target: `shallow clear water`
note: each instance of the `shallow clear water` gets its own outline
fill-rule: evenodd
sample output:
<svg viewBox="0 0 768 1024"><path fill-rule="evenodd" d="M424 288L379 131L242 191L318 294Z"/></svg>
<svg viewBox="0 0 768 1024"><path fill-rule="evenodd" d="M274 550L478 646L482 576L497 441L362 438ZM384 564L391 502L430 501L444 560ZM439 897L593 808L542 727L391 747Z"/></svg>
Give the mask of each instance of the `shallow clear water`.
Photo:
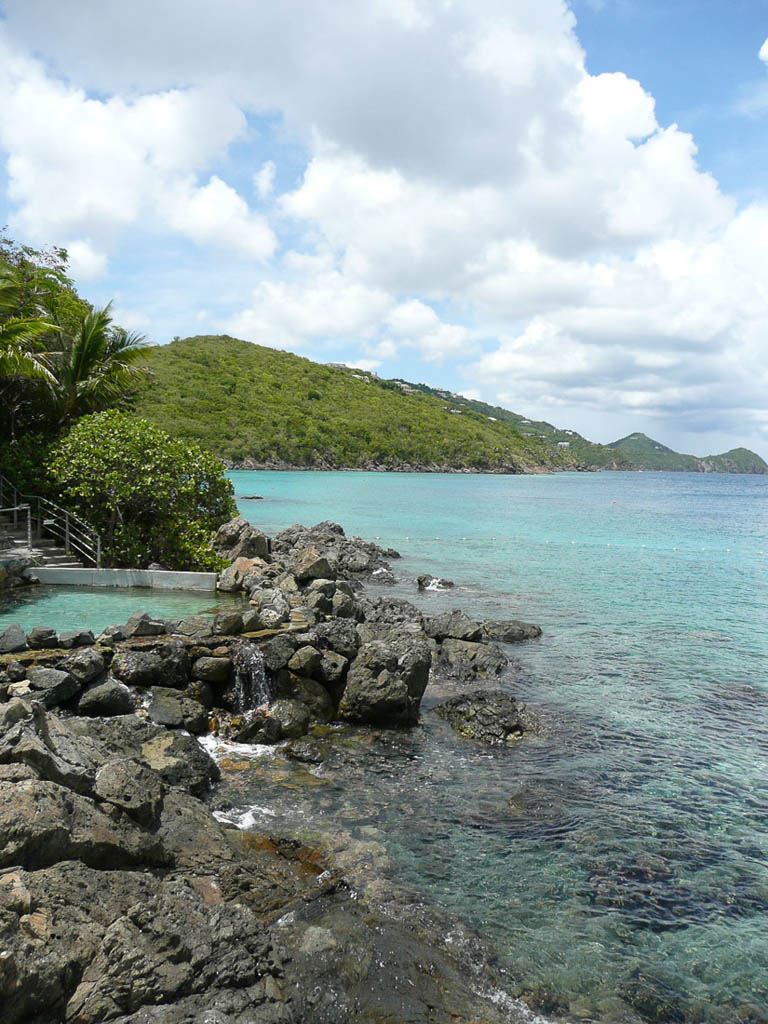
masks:
<svg viewBox="0 0 768 1024"><path fill-rule="evenodd" d="M380 763L353 786L335 784L332 771L321 786L282 799L285 821L333 820L359 839L376 834L386 848L394 874L473 922L497 944L521 990L534 991L550 1012L610 1021L632 1015L659 1021L757 1021L768 1006L768 661L768 477L613 473L532 477L233 472L237 493L264 495L261 501L240 501L241 512L269 532L294 522L340 521L346 530L400 549L398 592L429 609L459 605L475 616L518 617L541 623L545 636L510 651L520 664L500 681L542 717L546 731L508 751L489 751L459 740L429 711L438 696L427 691L421 728L383 745ZM412 578L424 570L450 577L459 585L453 593L417 595Z"/></svg>
<svg viewBox="0 0 768 1024"><path fill-rule="evenodd" d="M86 628L97 634L109 625L125 623L133 612L140 610L161 618L182 618L207 611L220 611L232 604L234 600L230 596L186 591L164 591L147 588L97 588L66 586L41 586L1 593L0 599L0 631L12 624L18 624L27 632L36 626L46 626L61 631Z"/></svg>

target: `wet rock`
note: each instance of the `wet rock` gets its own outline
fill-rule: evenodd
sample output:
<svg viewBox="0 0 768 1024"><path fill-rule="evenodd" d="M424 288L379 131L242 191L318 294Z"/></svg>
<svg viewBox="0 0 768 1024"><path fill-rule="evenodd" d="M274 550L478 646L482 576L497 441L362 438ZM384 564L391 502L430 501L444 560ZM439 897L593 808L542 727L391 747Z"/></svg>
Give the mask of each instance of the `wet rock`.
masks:
<svg viewBox="0 0 768 1024"><path fill-rule="evenodd" d="M645 1020L651 1022L664 1022L664 1024L684 1024L686 1017L683 1002L674 983L651 975L638 969L632 972L619 986L619 995Z"/></svg>
<svg viewBox="0 0 768 1024"><path fill-rule="evenodd" d="M48 627L41 627L39 626L32 629L27 636L27 644L31 650L52 649L58 647L58 636L55 629Z"/></svg>
<svg viewBox="0 0 768 1024"><path fill-rule="evenodd" d="M303 738L291 742L285 749L284 753L287 758L301 763L318 765L327 760L330 754L328 746L315 738Z"/></svg>
<svg viewBox="0 0 768 1024"><path fill-rule="evenodd" d="M161 660L161 671L159 681L163 686L181 689L185 688L190 678L190 656L185 646L179 641L169 640L154 645L153 651Z"/></svg>
<svg viewBox="0 0 768 1024"><path fill-rule="evenodd" d="M541 626L516 620L489 620L482 623L483 635L490 639L502 642L513 643L539 637L542 633Z"/></svg>
<svg viewBox="0 0 768 1024"><path fill-rule="evenodd" d="M195 660L192 670L193 678L214 684L224 684L228 682L232 669L232 660L228 657L218 657L204 656Z"/></svg>
<svg viewBox="0 0 768 1024"><path fill-rule="evenodd" d="M124 633L126 637L145 637L161 635L165 633L165 625L164 620L152 619L147 612L137 611L131 615L124 627Z"/></svg>
<svg viewBox="0 0 768 1024"><path fill-rule="evenodd" d="M45 707L53 707L66 702L82 688L82 684L67 672L49 668L36 668L28 671L28 680L35 697L43 703Z"/></svg>
<svg viewBox="0 0 768 1024"><path fill-rule="evenodd" d="M483 690L468 694L461 694L436 707L434 712L449 723L454 731L467 738L495 745L516 742L527 733L537 731L538 726L536 720L527 710L524 705L502 691Z"/></svg>
<svg viewBox="0 0 768 1024"><path fill-rule="evenodd" d="M25 634L19 625L11 625L0 633L0 654L16 653L27 649L27 639Z"/></svg>
<svg viewBox="0 0 768 1024"><path fill-rule="evenodd" d="M213 707L215 700L213 688L209 683L201 680L193 680L183 692L185 697L197 702L207 709L211 709Z"/></svg>
<svg viewBox="0 0 768 1024"><path fill-rule="evenodd" d="M69 673L82 685L90 683L104 672L106 668L104 657L96 648L85 648L75 652L60 663L60 669Z"/></svg>
<svg viewBox="0 0 768 1024"><path fill-rule="evenodd" d="M208 714L201 704L188 698L181 696L177 690L161 687L152 687L151 692L151 699L147 710L150 719L157 724L172 728L183 728L194 734L201 734L207 731L208 723Z"/></svg>
<svg viewBox="0 0 768 1024"><path fill-rule="evenodd" d="M94 794L98 799L117 807L126 812L134 821L147 828L155 828L159 823L165 791L165 787L157 774L140 761L129 758L113 759L98 770L95 777Z"/></svg>
<svg viewBox="0 0 768 1024"><path fill-rule="evenodd" d="M270 709L272 716L279 722L283 736L294 739L305 735L308 731L310 720L310 711L300 700L282 699L275 702Z"/></svg>
<svg viewBox="0 0 768 1024"><path fill-rule="evenodd" d="M281 740L282 734L280 722L269 713L257 711L248 713L233 732L232 737L236 742L244 743L273 745Z"/></svg>
<svg viewBox="0 0 768 1024"><path fill-rule="evenodd" d="M261 623L258 610L252 608L242 613L242 633L258 632L261 628Z"/></svg>
<svg viewBox="0 0 768 1024"><path fill-rule="evenodd" d="M314 647L309 645L299 647L291 657L287 664L288 669L295 674L308 677L313 677L318 671L320 667L322 659L321 653Z"/></svg>
<svg viewBox="0 0 768 1024"><path fill-rule="evenodd" d="M495 645L487 643L476 643L449 638L442 643L437 662L438 671L457 679L465 681L480 677L499 675L508 665L508 659Z"/></svg>
<svg viewBox="0 0 768 1024"><path fill-rule="evenodd" d="M93 717L110 716L129 714L134 710L134 704L131 692L125 684L111 678L83 692L80 696L77 703L77 714Z"/></svg>
<svg viewBox="0 0 768 1024"><path fill-rule="evenodd" d="M453 588L455 584L451 580L435 577L429 574L422 574L417 579L417 586L419 591L441 591Z"/></svg>
<svg viewBox="0 0 768 1024"><path fill-rule="evenodd" d="M459 610L455 610L435 616L426 617L424 621L424 627L426 634L439 642L449 638L466 641L477 641L482 638L483 630L480 623L470 619L465 613Z"/></svg>
<svg viewBox="0 0 768 1024"><path fill-rule="evenodd" d="M89 630L74 630L62 632L59 636L59 646L64 649L69 649L74 647L94 645L95 641L93 633Z"/></svg>

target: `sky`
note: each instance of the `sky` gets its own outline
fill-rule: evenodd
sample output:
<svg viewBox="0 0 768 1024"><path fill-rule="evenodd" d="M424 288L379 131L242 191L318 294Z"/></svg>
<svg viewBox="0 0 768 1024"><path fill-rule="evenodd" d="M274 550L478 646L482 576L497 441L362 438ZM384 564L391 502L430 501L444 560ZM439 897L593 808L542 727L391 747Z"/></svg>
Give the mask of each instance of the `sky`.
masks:
<svg viewBox="0 0 768 1024"><path fill-rule="evenodd" d="M34 246L64 245L80 294L99 305L113 299L117 321L157 344L193 334L227 334L320 360L342 362L460 392L607 442L639 429L679 450L704 455L744 444L768 458L768 7L766 0L287 0L113 0L0 0L0 223L11 237Z"/></svg>

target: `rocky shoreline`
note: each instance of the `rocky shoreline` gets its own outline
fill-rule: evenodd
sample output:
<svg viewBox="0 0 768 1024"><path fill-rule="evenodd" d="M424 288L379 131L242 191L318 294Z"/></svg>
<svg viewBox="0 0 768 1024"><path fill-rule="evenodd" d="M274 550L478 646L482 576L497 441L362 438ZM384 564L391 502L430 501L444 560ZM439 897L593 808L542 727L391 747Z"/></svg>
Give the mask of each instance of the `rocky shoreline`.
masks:
<svg viewBox="0 0 768 1024"><path fill-rule="evenodd" d="M242 743L283 743L286 756L311 759L314 736L336 721L358 731L414 725L429 677L464 683L497 675L508 663L497 644L535 637L539 627L519 622L476 623L461 612L425 617L409 601L366 594L363 579L388 580L396 552L347 536L336 523L291 527L270 539L240 518L219 529L213 547L231 562L219 579L222 589L244 595L242 610L178 621L152 619L143 612L95 637L86 630L61 635L42 626L26 635L15 626L0 634L0 999L7 1024L54 1022L144 1024L367 1021L507 1021L525 1018L524 1008L504 995L504 977L489 949L469 930L395 891L383 899L361 891L329 854L294 839L227 827L211 815L210 799L221 770L195 735ZM451 702L446 716L458 733L486 742L513 743L536 722L504 694L476 693Z"/></svg>

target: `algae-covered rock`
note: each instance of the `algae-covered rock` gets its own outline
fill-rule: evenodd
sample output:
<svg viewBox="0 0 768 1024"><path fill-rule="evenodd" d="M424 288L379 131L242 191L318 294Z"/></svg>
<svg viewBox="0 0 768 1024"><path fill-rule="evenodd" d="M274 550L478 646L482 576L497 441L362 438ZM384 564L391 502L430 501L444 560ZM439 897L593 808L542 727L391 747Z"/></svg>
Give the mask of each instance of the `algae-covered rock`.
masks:
<svg viewBox="0 0 768 1024"><path fill-rule="evenodd" d="M522 703L502 691L483 690L468 694L460 694L435 708L435 713L448 722L459 735L481 742L497 745L515 742L528 733L537 731L538 723Z"/></svg>

